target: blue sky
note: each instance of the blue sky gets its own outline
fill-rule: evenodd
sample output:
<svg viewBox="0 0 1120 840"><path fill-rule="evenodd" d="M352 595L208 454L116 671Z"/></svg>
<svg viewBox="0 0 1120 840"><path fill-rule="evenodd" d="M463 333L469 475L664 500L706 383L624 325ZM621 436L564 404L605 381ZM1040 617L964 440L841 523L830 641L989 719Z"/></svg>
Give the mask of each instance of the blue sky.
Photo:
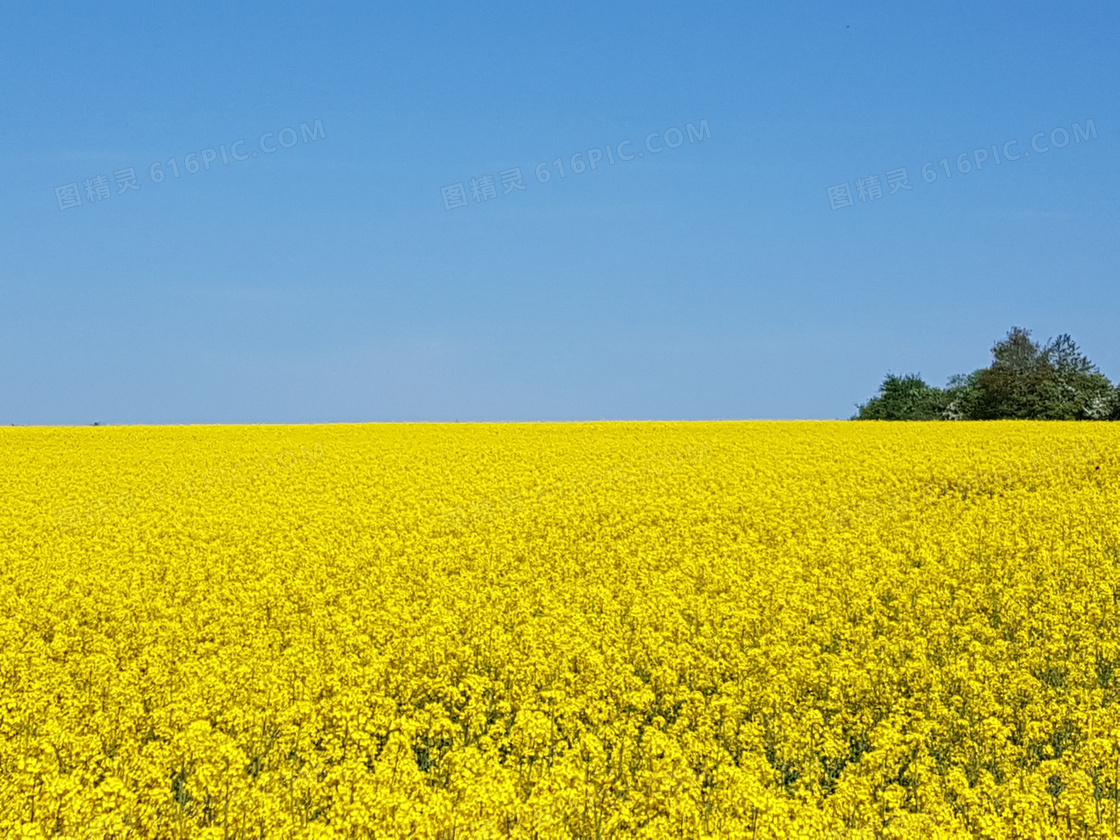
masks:
<svg viewBox="0 0 1120 840"><path fill-rule="evenodd" d="M648 4L193 4L182 6L5 3L0 15L0 155L8 180L0 221L0 423L45 425L644 419L846 418L889 372L918 372L935 384L988 363L990 345L1018 324L1042 339L1068 331L1109 377L1120 380L1117 151L1120 7L1113 3L944 3L907 9L896 3ZM505 194L499 174L520 168L524 188ZM910 188L888 192L888 173L905 168ZM604 157L579 173L593 148Z"/></svg>

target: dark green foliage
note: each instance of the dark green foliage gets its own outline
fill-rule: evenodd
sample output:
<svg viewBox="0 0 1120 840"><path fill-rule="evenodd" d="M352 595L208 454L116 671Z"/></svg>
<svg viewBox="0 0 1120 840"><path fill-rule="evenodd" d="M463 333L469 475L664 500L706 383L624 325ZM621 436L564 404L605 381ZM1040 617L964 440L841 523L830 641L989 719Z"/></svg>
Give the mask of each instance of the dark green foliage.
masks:
<svg viewBox="0 0 1120 840"><path fill-rule="evenodd" d="M976 407L975 419L1102 419L1108 415L1108 403L1114 390L1113 386L1079 350L1069 335L1063 335L1044 345L1031 340L1029 331L1014 327L1006 339L993 346L993 364L981 372L978 383L979 397Z"/></svg>
<svg viewBox="0 0 1120 840"><path fill-rule="evenodd" d="M969 374L953 376L944 390L929 386L916 376L888 376L875 397L860 407L855 419L913 420L938 419L1018 419L1093 420L1120 419L1120 388L1112 384L1080 350L1069 335L1063 334L1043 345L1033 340L1028 330L1015 327L992 348L992 365Z"/></svg>
<svg viewBox="0 0 1120 840"><path fill-rule="evenodd" d="M946 392L949 399L943 419L959 420L972 418L976 416L978 402L980 398L979 381L983 370L977 370L968 375L956 374L950 378Z"/></svg>
<svg viewBox="0 0 1120 840"><path fill-rule="evenodd" d="M892 374L887 376L880 387L879 393L866 403L858 407L858 413L854 419L885 420L924 420L941 419L948 404L947 394L944 390L927 385L918 375L910 374L902 378Z"/></svg>

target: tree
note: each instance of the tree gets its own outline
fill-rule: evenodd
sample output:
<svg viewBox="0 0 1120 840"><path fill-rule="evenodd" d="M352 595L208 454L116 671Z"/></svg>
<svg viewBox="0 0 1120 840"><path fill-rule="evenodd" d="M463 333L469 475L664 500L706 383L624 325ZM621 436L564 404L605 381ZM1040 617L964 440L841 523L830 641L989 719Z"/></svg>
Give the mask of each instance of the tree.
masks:
<svg viewBox="0 0 1120 840"><path fill-rule="evenodd" d="M1116 390L1111 383L1080 350L1068 334L1063 334L1048 344L1045 353L1052 369L1057 391L1057 402L1051 409L1070 419L1105 419L1109 416Z"/></svg>
<svg viewBox="0 0 1120 840"><path fill-rule="evenodd" d="M942 417L949 420L965 420L975 418L979 396L979 378L983 371L979 369L969 374L957 374L950 377L946 391L947 405Z"/></svg>
<svg viewBox="0 0 1120 840"><path fill-rule="evenodd" d="M879 389L879 393L865 404L857 406L858 414L852 419L873 420L924 420L941 419L948 405L945 391L928 385L917 375L911 374L901 377L888 373Z"/></svg>
<svg viewBox="0 0 1120 840"><path fill-rule="evenodd" d="M1037 415L1040 403L1050 399L1051 395L1044 395L1050 379L1042 346L1030 338L1030 331L1014 326L1004 340L996 343L992 348L993 364L979 373L976 384L977 390L974 412L975 419L1027 419Z"/></svg>
<svg viewBox="0 0 1120 840"><path fill-rule="evenodd" d="M945 390L929 386L917 375L887 376L875 397L858 408L856 419L914 420L935 419L995 419L1120 420L1120 387L1113 385L1081 351L1068 334L1063 334L1043 345L1033 340L1030 331L1013 326L1005 338L992 347L992 362L989 367L951 378Z"/></svg>
<svg viewBox="0 0 1120 840"><path fill-rule="evenodd" d="M1028 330L1014 327L1005 339L992 348L993 364L981 371L976 381L977 393L974 410L976 419L1092 419L1107 416L1109 400L1114 389L1109 381L1080 350L1067 333L1043 345L1033 341Z"/></svg>

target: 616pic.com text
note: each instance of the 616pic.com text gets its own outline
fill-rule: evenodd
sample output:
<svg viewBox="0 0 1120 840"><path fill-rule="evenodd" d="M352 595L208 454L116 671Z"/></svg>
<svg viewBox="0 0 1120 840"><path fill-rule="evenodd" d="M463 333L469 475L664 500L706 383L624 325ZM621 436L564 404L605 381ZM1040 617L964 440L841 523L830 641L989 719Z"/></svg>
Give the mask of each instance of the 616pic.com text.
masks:
<svg viewBox="0 0 1120 840"><path fill-rule="evenodd" d="M927 161L921 168L921 179L926 183L933 183L940 178L951 179L955 173L962 176L983 170L985 165L995 166L1029 157L1032 153L1041 154L1066 148L1072 141L1075 145L1098 138L1097 130L1093 119L1087 119L1084 126L1074 121L1070 129L1060 126L1048 132L1040 130L1030 138L1029 149L1018 148L1018 140L1012 139L952 155L947 155L935 161ZM855 180L854 194L849 181L826 188L830 209L834 211L855 205L857 199L864 204L884 197L883 183L878 174L868 174ZM906 166L886 171L887 196L900 191L911 191L913 187Z"/></svg>
<svg viewBox="0 0 1120 840"><path fill-rule="evenodd" d="M224 165L274 153L281 149L290 149L299 143L301 138L304 144L327 138L321 119L316 119L313 126L300 122L298 134L295 128L289 127L263 133L257 140L257 149L248 149L244 139L235 140L227 149L225 145L207 148L183 155L181 168L176 157L151 163L148 168L148 176L152 183L160 184L169 177L177 180L183 172L191 175L210 170L219 157ZM54 189L60 211L83 206L83 195L88 203L92 204L107 200L114 195L108 175L98 174L77 182L59 186ZM141 190L141 185L135 167L128 167L112 171L116 195L121 196L127 192Z"/></svg>
<svg viewBox="0 0 1120 840"><path fill-rule="evenodd" d="M642 148L635 149L632 140L628 139L616 143L577 152L567 157L561 156L552 160L538 163L533 170L536 180L543 184L555 178L564 179L568 173L577 174L596 170L603 161L608 165L643 157L648 153L653 155L682 146L686 141L690 144L708 139L712 136L708 120L704 119L696 126L688 122L684 130L674 127L647 134ZM445 210L449 211L461 207L470 206L470 197L478 204L498 197L498 184L492 175L486 174L471 179L442 187L441 191ZM498 171L502 196L527 189L521 166Z"/></svg>

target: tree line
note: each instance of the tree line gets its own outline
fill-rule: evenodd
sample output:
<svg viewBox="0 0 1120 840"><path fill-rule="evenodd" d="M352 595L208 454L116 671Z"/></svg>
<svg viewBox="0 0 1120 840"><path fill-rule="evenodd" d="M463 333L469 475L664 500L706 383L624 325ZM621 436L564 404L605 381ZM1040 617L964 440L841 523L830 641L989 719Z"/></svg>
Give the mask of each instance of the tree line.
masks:
<svg viewBox="0 0 1120 840"><path fill-rule="evenodd" d="M874 398L857 406L857 413L851 420L979 420L1002 419L1099 420L1120 420L1120 386L1115 385L1082 353L1069 335L1064 334L1043 344L1032 339L1029 330L1014 326L1005 338L992 346L992 364L985 368L951 377L945 389L926 384L919 375L887 375Z"/></svg>

